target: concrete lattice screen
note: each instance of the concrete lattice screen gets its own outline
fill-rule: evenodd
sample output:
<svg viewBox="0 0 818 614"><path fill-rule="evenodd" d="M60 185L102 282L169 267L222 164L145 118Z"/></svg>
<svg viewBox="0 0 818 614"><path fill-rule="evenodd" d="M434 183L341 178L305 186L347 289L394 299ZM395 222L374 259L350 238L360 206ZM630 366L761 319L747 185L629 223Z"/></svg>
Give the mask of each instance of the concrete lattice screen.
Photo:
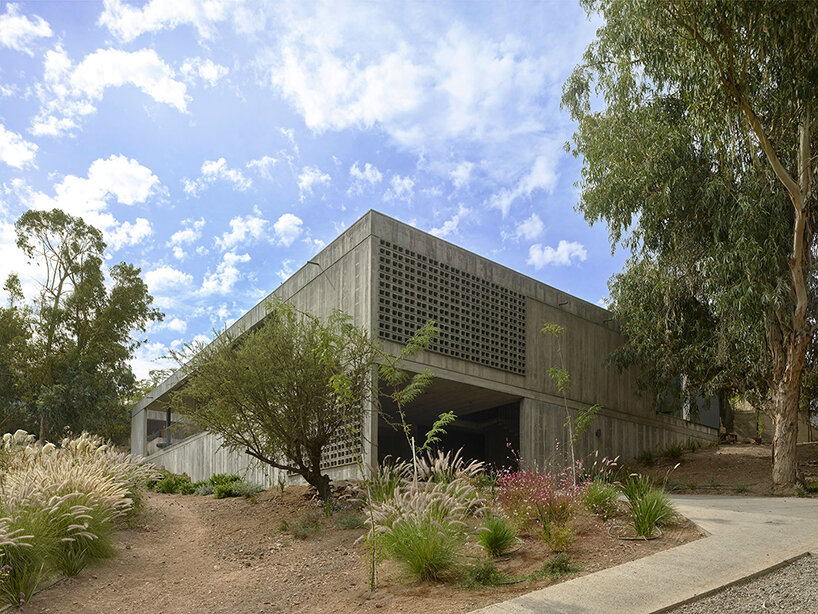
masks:
<svg viewBox="0 0 818 614"><path fill-rule="evenodd" d="M524 296L461 270L388 242L381 240L379 254L379 285L378 334L382 338L404 344L428 319L435 319L441 333L433 340L429 349L434 352L523 375L526 368L526 305Z"/></svg>

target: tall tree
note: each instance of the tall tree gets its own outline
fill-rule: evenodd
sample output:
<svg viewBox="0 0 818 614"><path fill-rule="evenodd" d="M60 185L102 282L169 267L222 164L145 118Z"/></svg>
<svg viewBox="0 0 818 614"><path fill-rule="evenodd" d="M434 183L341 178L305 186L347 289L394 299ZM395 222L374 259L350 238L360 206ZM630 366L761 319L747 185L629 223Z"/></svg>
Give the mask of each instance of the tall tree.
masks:
<svg viewBox="0 0 818 614"><path fill-rule="evenodd" d="M574 137L574 153L584 157L580 208L590 222L607 221L613 242L630 248L633 255L625 272L613 280L612 296L632 339L630 360L650 364L660 379L676 369L710 388L729 387L757 394L774 421L773 482L780 487L791 487L797 475L797 413L805 355L815 331L816 296L814 280L816 261L815 118L818 113L818 4L805 2L693 0L582 0L588 13L598 13L606 20L565 87L563 102L580 125ZM651 307L639 303L645 296Z"/></svg>
<svg viewBox="0 0 818 614"><path fill-rule="evenodd" d="M134 378L128 363L140 341L132 337L132 331L144 331L148 322L161 319L163 315L151 306L152 299L138 269L127 263L115 264L108 273L112 283L108 289L102 267L105 244L99 230L59 210L25 212L16 223L17 243L29 260L43 269L40 291L29 305L22 306L24 300L17 277L10 278L6 288L11 300L9 307L2 310L0 317L15 334L0 335L0 344L5 351L22 338L27 340L6 380L0 377L0 395L13 399L36 424L42 440L59 435L61 426L93 430L110 437L122 440L128 428L128 413L123 401L134 384Z"/></svg>

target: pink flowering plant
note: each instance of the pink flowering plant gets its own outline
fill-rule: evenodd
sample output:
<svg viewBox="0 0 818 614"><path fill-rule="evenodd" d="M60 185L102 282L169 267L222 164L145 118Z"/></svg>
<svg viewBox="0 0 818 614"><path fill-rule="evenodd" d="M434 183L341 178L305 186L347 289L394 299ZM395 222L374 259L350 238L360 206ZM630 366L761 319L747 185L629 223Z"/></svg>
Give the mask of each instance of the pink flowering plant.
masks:
<svg viewBox="0 0 818 614"><path fill-rule="evenodd" d="M504 470L499 473L497 481L497 502L505 515L514 521L522 528L536 521L540 521L544 512L550 517L556 517L561 522L566 522L573 514L576 501L582 489L582 485L573 486L573 471L541 471L528 469Z"/></svg>

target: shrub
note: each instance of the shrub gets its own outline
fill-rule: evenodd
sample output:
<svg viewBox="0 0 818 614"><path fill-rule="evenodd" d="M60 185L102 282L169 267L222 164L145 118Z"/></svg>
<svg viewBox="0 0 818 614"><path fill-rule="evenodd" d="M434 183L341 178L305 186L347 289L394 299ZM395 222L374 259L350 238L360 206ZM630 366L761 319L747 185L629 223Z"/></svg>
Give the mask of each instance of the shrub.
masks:
<svg viewBox="0 0 818 614"><path fill-rule="evenodd" d="M535 578L544 576L552 580L557 580L564 577L578 572L583 569L580 565L571 563L569 556L562 551L544 563L539 573L535 574Z"/></svg>
<svg viewBox="0 0 818 614"><path fill-rule="evenodd" d="M364 518L362 514L350 511L342 510L333 515L333 519L334 525L338 528L344 530L358 529L364 527Z"/></svg>
<svg viewBox="0 0 818 614"><path fill-rule="evenodd" d="M735 489L737 493L744 493L748 490L748 486L746 484L740 483L735 484Z"/></svg>
<svg viewBox="0 0 818 614"><path fill-rule="evenodd" d="M397 520L389 531L382 534L381 538L384 549L393 559L403 564L410 573L421 580L439 580L451 573L456 566L458 554L462 541L460 534L449 530L443 525L429 516L419 516Z"/></svg>
<svg viewBox="0 0 818 614"><path fill-rule="evenodd" d="M677 462L681 460L685 452L685 448L683 444L679 443L673 443L664 448L661 452L661 457L666 460L673 462Z"/></svg>
<svg viewBox="0 0 818 614"><path fill-rule="evenodd" d="M507 517L511 518L521 527L540 519L540 508L547 508L548 514L567 512L570 516L573 500L579 492L573 487L570 475L528 470L519 471L501 471L498 477L497 501Z"/></svg>
<svg viewBox="0 0 818 614"><path fill-rule="evenodd" d="M583 495L583 500L587 509L603 520L609 520L615 516L619 510L619 492L615 486L596 480L588 483Z"/></svg>
<svg viewBox="0 0 818 614"><path fill-rule="evenodd" d="M240 479L237 481L231 481L224 483L217 484L213 486L213 494L214 498L218 499L243 496L253 499L255 494L262 490L258 485L250 484Z"/></svg>
<svg viewBox="0 0 818 614"><path fill-rule="evenodd" d="M645 466L653 466L656 460L655 456L653 452L649 450L644 450L635 457L636 461Z"/></svg>
<svg viewBox="0 0 818 614"><path fill-rule="evenodd" d="M478 541L485 551L491 556L498 557L512 549L516 542L516 531L512 523L504 518L492 515L487 518L484 526L480 528L477 537Z"/></svg>
<svg viewBox="0 0 818 614"><path fill-rule="evenodd" d="M800 482L796 482L793 487L793 491L796 497L808 497L808 491L806 487Z"/></svg>
<svg viewBox="0 0 818 614"><path fill-rule="evenodd" d="M559 553L566 552L573 542L575 537L573 527L569 524L559 525L551 523L543 528L543 539L552 551Z"/></svg>
<svg viewBox="0 0 818 614"><path fill-rule="evenodd" d="M468 568L462 583L464 588L479 588L489 586L496 586L506 583L507 577L503 574L499 572L495 564L489 561L487 561L479 565L473 566Z"/></svg>
<svg viewBox="0 0 818 614"><path fill-rule="evenodd" d="M213 487L220 485L224 485L232 483L242 481L241 477L235 474L213 474L208 481Z"/></svg>
<svg viewBox="0 0 818 614"><path fill-rule="evenodd" d="M155 483L154 488L156 492L168 494L177 494L190 495L194 493L194 487L188 476L184 475L176 474L169 472L164 472L164 476Z"/></svg>
<svg viewBox="0 0 818 614"><path fill-rule="evenodd" d="M309 514L290 522L282 521L280 529L284 526L284 531L288 532L297 539L304 540L316 534L320 531L320 523L316 514Z"/></svg>
<svg viewBox="0 0 818 614"><path fill-rule="evenodd" d="M193 484L194 489L193 494L199 496L203 496L212 495L214 492L214 486L208 481L200 481Z"/></svg>
<svg viewBox="0 0 818 614"><path fill-rule="evenodd" d="M649 537L653 535L656 526L664 523L675 517L675 513L666 494L662 490L652 489L640 497L628 500L628 507L637 537Z"/></svg>
<svg viewBox="0 0 818 614"><path fill-rule="evenodd" d="M636 474L631 474L622 481L620 488L622 492L629 501L631 501L643 498L653 487L653 478L649 476L644 476Z"/></svg>

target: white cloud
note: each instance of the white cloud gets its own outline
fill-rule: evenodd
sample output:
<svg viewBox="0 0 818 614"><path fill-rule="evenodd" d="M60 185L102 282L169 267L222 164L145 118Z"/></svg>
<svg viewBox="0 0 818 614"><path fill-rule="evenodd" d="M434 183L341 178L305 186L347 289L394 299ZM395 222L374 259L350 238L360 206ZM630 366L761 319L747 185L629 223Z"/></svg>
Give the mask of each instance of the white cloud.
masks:
<svg viewBox="0 0 818 614"><path fill-rule="evenodd" d="M556 170L556 160L550 155L539 155L528 173L519 180L514 188L506 188L494 194L489 200L490 205L501 210L504 217L507 215L513 201L522 196L529 197L536 190L545 190L551 193L556 185L558 177Z"/></svg>
<svg viewBox="0 0 818 614"><path fill-rule="evenodd" d="M350 167L350 174L354 179L372 184L379 183L382 179L382 174L375 166L369 163L365 163L363 169L360 168L357 161Z"/></svg>
<svg viewBox="0 0 818 614"><path fill-rule="evenodd" d="M452 217L449 220L445 221L441 227L431 229L430 233L439 237L445 237L457 231L459 224L470 212L466 207L460 204L458 208L458 212Z"/></svg>
<svg viewBox="0 0 818 614"><path fill-rule="evenodd" d="M163 322L164 328L178 333L182 333L186 332L187 324L184 320L175 317L165 322Z"/></svg>
<svg viewBox="0 0 818 614"><path fill-rule="evenodd" d="M129 362L135 376L139 379L148 379L150 370L163 369L175 369L179 365L172 359L168 358L168 348L162 342L152 342L140 346L134 351L134 356Z"/></svg>
<svg viewBox="0 0 818 614"><path fill-rule="evenodd" d="M535 239L541 235L544 229L544 225L542 221L536 213L532 213L530 217L517 225L514 236L517 238L523 238L527 240L531 240Z"/></svg>
<svg viewBox="0 0 818 614"><path fill-rule="evenodd" d="M134 245L152 233L150 222L143 218L138 218L133 222L120 222L107 210L112 200L127 206L145 202L160 189L159 180L149 168L141 165L134 159L129 159L121 155L112 155L106 159L97 159L90 166L86 178L68 175L54 186L54 196L30 190L20 195L24 204L31 208L43 210L58 208L69 214L80 217L86 222L102 230L110 248L115 250L124 245Z"/></svg>
<svg viewBox="0 0 818 614"><path fill-rule="evenodd" d="M414 182L409 176L403 177L397 174L392 176L390 183L390 188L384 195L384 200L402 200L407 202L411 201L414 194Z"/></svg>
<svg viewBox="0 0 818 614"><path fill-rule="evenodd" d="M129 42L145 33L173 29L187 23L195 28L200 38L211 39L215 32L215 24L225 20L240 2L228 0L150 0L141 7L135 7L120 0L105 0L103 13L99 17L98 24L106 27L121 40Z"/></svg>
<svg viewBox="0 0 818 614"><path fill-rule="evenodd" d="M191 244L201 237L201 231L205 224L204 218L200 218L199 220L193 220L188 218L182 221L183 228L172 235L169 242L170 245L178 245Z"/></svg>
<svg viewBox="0 0 818 614"><path fill-rule="evenodd" d="M450 173L453 185L458 189L469 183L474 165L475 164L465 161L458 164Z"/></svg>
<svg viewBox="0 0 818 614"><path fill-rule="evenodd" d="M24 294L28 299L32 298L41 288L37 282L42 279L42 273L39 269L36 262L29 263L27 257L16 245L17 237L14 224L10 222L0 221L0 253L2 257L0 261L0 296L7 298L1 287L10 273L17 273L20 279Z"/></svg>
<svg viewBox="0 0 818 614"><path fill-rule="evenodd" d="M252 180L244 175L240 169L230 168L227 164L225 158L222 157L217 160L208 160L203 163L201 167L201 174L199 178L195 180L183 179L184 190L187 194L195 196L205 187L210 185L219 180L225 181L232 184L234 189L240 191L245 191L252 186Z"/></svg>
<svg viewBox="0 0 818 614"><path fill-rule="evenodd" d="M180 68L180 72L185 81L189 83L193 82L197 78L203 80L212 87L222 78L228 74L228 69L224 66L215 63L211 60L198 57L186 59Z"/></svg>
<svg viewBox="0 0 818 614"><path fill-rule="evenodd" d="M149 271L144 274L145 281L151 294L161 295L176 292L181 288L190 286L193 280L191 275L169 266L163 266L156 269Z"/></svg>
<svg viewBox="0 0 818 614"><path fill-rule="evenodd" d="M10 166L20 169L28 165L32 165L38 148L36 144L25 141L20 134L7 130L3 124L0 124L0 160Z"/></svg>
<svg viewBox="0 0 818 614"><path fill-rule="evenodd" d="M235 284L241 279L241 274L236 265L240 263L245 263L250 261L251 257L247 253L239 255L233 252L228 252L224 254L222 262L218 265L215 272L208 272L205 276L200 292L202 295L221 294L226 294L230 292Z"/></svg>
<svg viewBox="0 0 818 614"><path fill-rule="evenodd" d="M302 227L303 223L301 219L290 213L285 213L275 222L274 227L277 242L283 246L288 247L301 235L303 231Z"/></svg>
<svg viewBox="0 0 818 614"><path fill-rule="evenodd" d="M296 270L295 261L291 259L285 259L282 263L282 267L277 273L282 282L287 280Z"/></svg>
<svg viewBox="0 0 818 614"><path fill-rule="evenodd" d="M324 185L329 184L331 179L330 175L324 173L317 167L304 166L298 177L298 185L301 203L305 200L306 195L311 194L315 185Z"/></svg>
<svg viewBox="0 0 818 614"><path fill-rule="evenodd" d="M239 216L232 218L229 223L231 228L230 232L223 233L222 237L216 239L216 244L223 250L229 250L241 244L245 244L252 240L258 240L264 238L266 234L269 222L261 216L261 212L256 208L254 208L254 213L243 217Z"/></svg>
<svg viewBox="0 0 818 614"><path fill-rule="evenodd" d="M254 170L267 180L272 180L272 171L279 159L266 155L265 155L260 158L252 160L246 164L247 168Z"/></svg>
<svg viewBox="0 0 818 614"><path fill-rule="evenodd" d="M100 49L87 56L75 67L61 46L46 53L44 79L36 88L42 106L34 120L31 131L37 135L58 135L75 130L81 118L95 112L97 103L101 100L107 88L133 85L157 102L170 105L183 113L187 111L186 85L182 82L175 80L173 69L162 60L153 49L145 49L133 52L111 49Z"/></svg>
<svg viewBox="0 0 818 614"><path fill-rule="evenodd" d="M564 266L572 265L572 261L577 262L585 261L587 257L587 251L581 243L577 242L569 242L560 240L557 249L539 244L532 245L529 250L529 256L527 260L527 264L532 265L538 270L547 265Z"/></svg>
<svg viewBox="0 0 818 614"><path fill-rule="evenodd" d="M32 20L20 13L18 5L10 2L6 8L6 13L0 15L0 45L25 53L30 56L34 54L30 46L31 42L38 38L47 38L52 36L52 32L47 22L39 16L34 16Z"/></svg>

